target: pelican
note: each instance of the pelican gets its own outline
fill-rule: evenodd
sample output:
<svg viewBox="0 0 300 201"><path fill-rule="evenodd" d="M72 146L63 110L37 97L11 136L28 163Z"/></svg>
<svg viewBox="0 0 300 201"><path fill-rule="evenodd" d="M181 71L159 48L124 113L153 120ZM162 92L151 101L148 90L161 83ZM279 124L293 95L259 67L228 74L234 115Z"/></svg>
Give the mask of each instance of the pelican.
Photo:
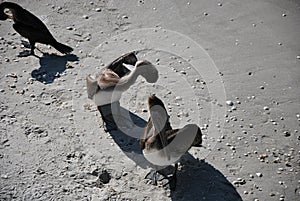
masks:
<svg viewBox="0 0 300 201"><path fill-rule="evenodd" d="M167 112L163 103L159 98L153 95L148 98L148 107L150 112L150 116L141 138L140 141L140 146L142 150L144 156L147 160L153 164L158 167L162 167L172 165L170 164L175 164L175 170L172 176L171 176L176 185L176 174L178 166L178 161L180 160L181 156L185 154L192 146L197 147L201 147L202 141L202 134L200 129L197 125L193 124L189 124L179 129L172 129ZM154 183L156 184L156 175L159 171L156 171L152 178Z"/></svg>
<svg viewBox="0 0 300 201"><path fill-rule="evenodd" d="M110 124L114 126L112 126L112 130L117 129L117 128L113 119L111 110L114 107L118 109L119 107L119 100L121 99L122 93L130 88L134 84L136 80L140 75L145 78L147 82L151 83L155 83L158 79L158 72L155 66L151 62L144 60L137 60L135 52L131 52L120 57L107 66L100 70L94 78L90 75L87 76L86 79L88 98L94 101L98 108L106 125ZM111 129L104 129L109 131Z"/></svg>

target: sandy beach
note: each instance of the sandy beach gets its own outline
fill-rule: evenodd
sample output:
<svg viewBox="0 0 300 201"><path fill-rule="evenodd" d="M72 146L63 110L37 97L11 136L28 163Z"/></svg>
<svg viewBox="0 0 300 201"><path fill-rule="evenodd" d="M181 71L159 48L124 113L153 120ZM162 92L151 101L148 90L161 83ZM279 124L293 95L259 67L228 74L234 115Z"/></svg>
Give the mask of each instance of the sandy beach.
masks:
<svg viewBox="0 0 300 201"><path fill-rule="evenodd" d="M72 54L64 55L50 46L36 43L35 56L22 57L22 53L30 50L28 40L19 35L13 28L13 20L0 21L0 200L117 200L228 201L242 200L247 201L295 201L300 199L300 149L300 2L295 0L280 1L276 0L251 1L169 0L162 1L154 0L106 0L92 1L44 0L22 0L16 2L42 20L57 40L74 48ZM181 159L177 176L177 186L175 192L163 186L164 180L154 185L144 177L153 167L142 155L138 142L149 116L147 99L150 94L155 94L164 102L173 128L179 128L192 123L200 126L203 136L203 147L190 149ZM139 60L147 60L154 64L159 72L159 79L153 85L140 76L132 87L124 93L120 101L123 113L129 116L121 121L120 131L104 132L101 116L94 102L87 97L86 76L95 73L123 54L134 50Z"/></svg>

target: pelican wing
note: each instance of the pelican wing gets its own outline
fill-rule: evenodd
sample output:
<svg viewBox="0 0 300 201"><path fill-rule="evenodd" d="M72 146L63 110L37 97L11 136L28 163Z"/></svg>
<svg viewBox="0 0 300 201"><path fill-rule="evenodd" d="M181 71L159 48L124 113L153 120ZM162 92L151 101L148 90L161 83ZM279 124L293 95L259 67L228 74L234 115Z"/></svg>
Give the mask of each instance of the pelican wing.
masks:
<svg viewBox="0 0 300 201"><path fill-rule="evenodd" d="M121 56L115 60L106 67L107 68L115 72L120 77L122 77L130 72L130 70L126 68L123 64L123 63L133 65L137 62L137 58L134 51L129 53L125 54Z"/></svg>
<svg viewBox="0 0 300 201"><path fill-rule="evenodd" d="M197 125L193 124L189 124L180 129L176 129L166 132L166 134L168 138L169 144L168 149L169 147L170 152L179 154L183 155L185 152L189 150L191 146L195 146L199 147L199 143L201 146L202 140L202 135L200 129Z"/></svg>
<svg viewBox="0 0 300 201"><path fill-rule="evenodd" d="M141 149L144 149L145 147L146 140L150 137L151 137L150 135L152 134L151 130L153 129L153 125L150 117L145 127L142 135L139 142Z"/></svg>
<svg viewBox="0 0 300 201"><path fill-rule="evenodd" d="M170 160L170 154L169 156L167 145L168 145L166 131L166 126L169 122L167 113L163 107L159 105L155 105L150 108L150 114L153 124L154 129L155 127L155 135L158 134L160 138L162 145L164 149L165 154Z"/></svg>

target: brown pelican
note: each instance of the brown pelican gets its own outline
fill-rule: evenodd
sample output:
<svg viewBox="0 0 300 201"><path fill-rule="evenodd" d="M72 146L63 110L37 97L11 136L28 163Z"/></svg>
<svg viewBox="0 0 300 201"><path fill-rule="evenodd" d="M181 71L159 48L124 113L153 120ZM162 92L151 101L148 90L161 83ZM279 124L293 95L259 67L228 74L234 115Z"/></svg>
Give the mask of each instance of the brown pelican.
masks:
<svg viewBox="0 0 300 201"><path fill-rule="evenodd" d="M175 170L172 177L176 184L176 172L178 167L177 163L180 158L184 154L193 146L200 147L202 143L202 134L200 129L197 125L193 124L189 124L180 129L172 129L171 125L169 121L169 117L162 101L154 95L153 95L148 98L148 105L150 113L150 117L144 130L144 132L140 140L140 144L143 154L147 160L158 167L168 166L175 163ZM154 181L156 175L152 175L154 176Z"/></svg>
<svg viewBox="0 0 300 201"><path fill-rule="evenodd" d="M105 128L106 131L117 129L117 127L113 119L111 110L113 106L118 109L119 105L119 101L122 95L122 93L130 88L130 86L134 84L136 80L140 75L145 78L147 82L151 83L155 83L158 78L158 72L154 65L147 61L146 60L138 61L136 57L135 52L131 52L120 57L107 66L100 70L94 78L89 74L86 78L88 98L93 100L98 107L103 119L107 126L112 125L112 128Z"/></svg>

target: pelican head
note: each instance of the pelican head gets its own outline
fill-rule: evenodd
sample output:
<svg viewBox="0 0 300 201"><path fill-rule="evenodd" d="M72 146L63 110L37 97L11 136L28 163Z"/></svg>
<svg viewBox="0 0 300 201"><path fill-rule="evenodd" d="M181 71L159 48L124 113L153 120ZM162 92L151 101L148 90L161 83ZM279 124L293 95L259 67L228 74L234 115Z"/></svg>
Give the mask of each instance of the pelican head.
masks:
<svg viewBox="0 0 300 201"><path fill-rule="evenodd" d="M1 3L0 6L0 20L4 20L3 21L9 18L9 17L5 12L5 8L6 8L4 3Z"/></svg>
<svg viewBox="0 0 300 201"><path fill-rule="evenodd" d="M148 106L150 110L154 105L158 105L162 107L162 108L166 108L164 106L164 104L158 97L157 98L155 94L153 94L149 96L148 99Z"/></svg>

